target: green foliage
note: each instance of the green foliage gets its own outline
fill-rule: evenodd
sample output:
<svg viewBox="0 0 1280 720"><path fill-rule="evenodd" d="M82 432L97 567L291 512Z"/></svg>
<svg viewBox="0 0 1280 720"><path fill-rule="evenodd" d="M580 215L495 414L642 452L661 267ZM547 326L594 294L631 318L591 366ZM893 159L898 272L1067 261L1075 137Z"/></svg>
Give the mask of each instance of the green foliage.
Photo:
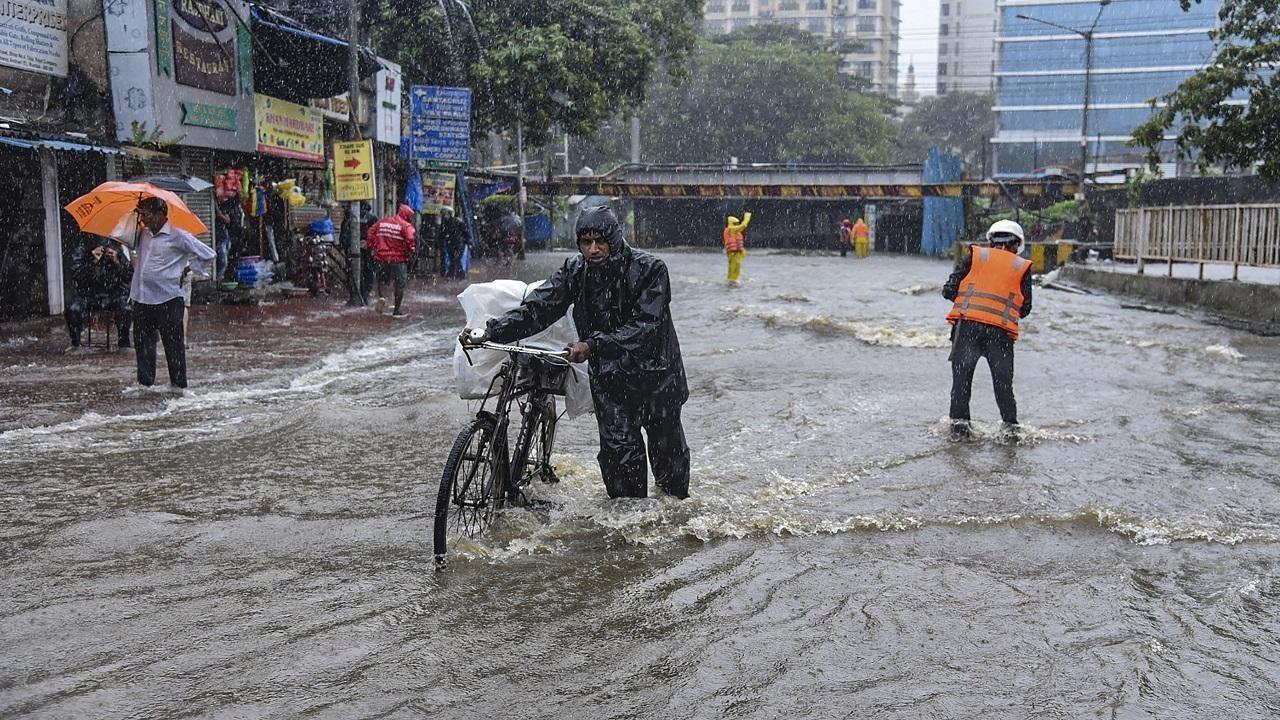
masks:
<svg viewBox="0 0 1280 720"><path fill-rule="evenodd" d="M1135 129L1133 144L1146 148L1151 165L1159 163L1161 153L1171 150L1181 159L1194 158L1201 167L1215 165L1243 168L1259 163L1259 173L1271 180L1280 180L1280 143L1275 142L1276 128L1280 126L1280 76L1273 73L1280 60L1280 8L1274 0L1222 0L1218 27L1209 34L1219 46L1214 62L1182 83L1174 92L1152 101L1153 113L1149 121ZM1231 98L1247 97L1250 105L1226 104ZM1164 138L1171 131L1176 131L1172 149ZM1179 0L1185 11L1193 0Z"/></svg>
<svg viewBox="0 0 1280 720"><path fill-rule="evenodd" d="M461 85L472 88L475 133L512 128L522 123L528 145L535 146L548 142L554 126L575 134L590 134L621 108L642 104L650 79L661 61L677 76L695 43L694 25L701 12L701 0L476 0L469 6L481 51L472 35L466 15L452 3L437 4L406 0L382 0L381 14L373 26L378 45L404 66L405 74L415 84Z"/></svg>
<svg viewBox="0 0 1280 720"><path fill-rule="evenodd" d="M1144 168L1135 173L1126 184L1126 203L1129 208L1138 208L1141 202L1141 189L1146 182L1159 177L1159 173Z"/></svg>
<svg viewBox="0 0 1280 720"><path fill-rule="evenodd" d="M1001 220L1013 220L1020 223L1039 222L1045 224L1052 224L1079 221L1085 208L1080 201L1072 199L1058 202L1040 210L1012 209L996 213L984 214L982 220L986 225ZM989 203L984 209L990 208ZM1023 228L1030 229L1025 224ZM986 226L981 229L985 232Z"/></svg>
<svg viewBox="0 0 1280 720"><path fill-rule="evenodd" d="M642 145L646 162L722 162L736 156L743 162L887 162L895 129L887 117L893 104L885 99L863 94L864 82L839 72L840 57L807 33L767 25L748 28L700 44L690 63L690 77L681 84L660 80L652 90L650 99L641 110Z"/></svg>
<svg viewBox="0 0 1280 720"><path fill-rule="evenodd" d="M827 52L841 54L856 52L865 48L864 44L855 40L837 39L827 39L789 24L775 23L765 23L740 28L726 34L715 35L708 41L720 45L751 44L761 48L779 45L788 45L808 52Z"/></svg>
<svg viewBox="0 0 1280 720"><path fill-rule="evenodd" d="M893 156L897 162L923 163L930 147L936 145L940 151L960 155L964 162L972 166L980 166L988 151L988 144L994 130L995 116L992 110L994 100L991 94L969 93L953 93L945 95L921 99L904 119Z"/></svg>
<svg viewBox="0 0 1280 720"><path fill-rule="evenodd" d="M130 136L131 144L141 147L148 147L159 150L167 150L174 147L185 139L186 135L184 134L172 139L165 139L165 132L159 128L148 131L146 123L141 123L135 120L130 122Z"/></svg>

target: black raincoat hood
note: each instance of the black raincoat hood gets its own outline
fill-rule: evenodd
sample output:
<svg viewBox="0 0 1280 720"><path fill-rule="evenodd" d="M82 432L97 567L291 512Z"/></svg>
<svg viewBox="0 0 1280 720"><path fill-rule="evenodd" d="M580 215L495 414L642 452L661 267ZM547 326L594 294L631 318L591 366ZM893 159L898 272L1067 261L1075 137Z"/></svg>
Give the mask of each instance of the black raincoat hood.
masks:
<svg viewBox="0 0 1280 720"><path fill-rule="evenodd" d="M583 209L580 213L575 226L575 238L587 233L598 233L605 237L610 247L610 261L620 258L628 248L618 217L607 204Z"/></svg>

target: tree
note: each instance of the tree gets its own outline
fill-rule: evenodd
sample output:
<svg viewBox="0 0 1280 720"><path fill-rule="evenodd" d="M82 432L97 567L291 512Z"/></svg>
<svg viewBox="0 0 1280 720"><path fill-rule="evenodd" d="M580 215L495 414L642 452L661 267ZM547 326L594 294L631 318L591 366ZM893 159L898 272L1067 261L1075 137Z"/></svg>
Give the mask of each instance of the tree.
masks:
<svg viewBox="0 0 1280 720"><path fill-rule="evenodd" d="M957 154L970 166L982 166L994 128L993 96L989 94L960 92L922 99L904 119L893 155L897 161L919 163L924 161L931 146L937 146L941 151Z"/></svg>
<svg viewBox="0 0 1280 720"><path fill-rule="evenodd" d="M1270 181L1280 180L1280 144L1274 140L1280 132L1280 76L1273 70L1280 62L1280 9L1274 0L1222 0L1218 27L1209 34L1218 47L1213 63L1186 80L1173 92L1151 101L1153 113L1148 121L1134 130L1132 143L1146 148L1151 166L1158 164L1162 152L1171 150L1181 159L1194 158L1201 167L1213 165L1243 168L1259 163L1259 172ZM1164 137L1177 126L1172 149ZM1192 0L1179 0L1184 11L1190 9ZM1248 99L1248 105L1226 103L1243 98Z"/></svg>
<svg viewBox="0 0 1280 720"><path fill-rule="evenodd" d="M646 160L658 162L721 162L737 156L742 162L886 162L895 131L887 116L892 104L886 99L864 94L865 82L839 72L840 55L804 31L765 25L748 28L701 43L691 61L688 79L680 83L660 79L640 113Z"/></svg>
<svg viewBox="0 0 1280 720"><path fill-rule="evenodd" d="M477 0L467 7L459 0L440 0L436 5L414 0L384 0L378 22L373 24L379 47L404 66L406 76L416 83L462 85L473 89L474 132L514 128L519 121L531 146L549 141L553 128L576 134L590 134L622 107L639 106L659 62L678 75L695 42L694 27L702 9L700 0Z"/></svg>

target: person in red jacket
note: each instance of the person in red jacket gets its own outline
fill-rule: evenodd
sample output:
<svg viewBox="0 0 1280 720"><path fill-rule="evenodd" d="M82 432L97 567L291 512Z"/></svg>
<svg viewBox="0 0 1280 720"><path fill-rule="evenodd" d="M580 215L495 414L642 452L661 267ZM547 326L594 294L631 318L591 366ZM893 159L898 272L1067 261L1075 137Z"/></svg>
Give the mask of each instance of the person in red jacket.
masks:
<svg viewBox="0 0 1280 720"><path fill-rule="evenodd" d="M377 289L378 297L376 308L378 313L384 312L386 304L383 284L394 281L394 305L393 316L402 316L402 302L407 280L407 264L416 252L416 232L410 221L414 212L408 205L400 204L396 215L381 219L369 228L365 238L365 245L370 251L377 266Z"/></svg>

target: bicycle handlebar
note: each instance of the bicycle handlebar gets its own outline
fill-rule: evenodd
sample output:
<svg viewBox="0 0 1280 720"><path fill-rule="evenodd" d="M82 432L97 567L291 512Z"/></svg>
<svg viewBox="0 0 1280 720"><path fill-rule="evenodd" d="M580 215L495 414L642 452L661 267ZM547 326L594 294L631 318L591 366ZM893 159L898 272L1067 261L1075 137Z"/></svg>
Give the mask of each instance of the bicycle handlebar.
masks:
<svg viewBox="0 0 1280 720"><path fill-rule="evenodd" d="M542 357L567 358L569 354L567 350L561 350L557 351L514 345L504 344L487 341L475 347L495 350L512 353L523 354Z"/></svg>
<svg viewBox="0 0 1280 720"><path fill-rule="evenodd" d="M470 345L461 343L465 354L471 349L487 349L516 354L521 354L558 360L567 361L569 353L566 349L557 351L486 341L480 344Z"/></svg>

